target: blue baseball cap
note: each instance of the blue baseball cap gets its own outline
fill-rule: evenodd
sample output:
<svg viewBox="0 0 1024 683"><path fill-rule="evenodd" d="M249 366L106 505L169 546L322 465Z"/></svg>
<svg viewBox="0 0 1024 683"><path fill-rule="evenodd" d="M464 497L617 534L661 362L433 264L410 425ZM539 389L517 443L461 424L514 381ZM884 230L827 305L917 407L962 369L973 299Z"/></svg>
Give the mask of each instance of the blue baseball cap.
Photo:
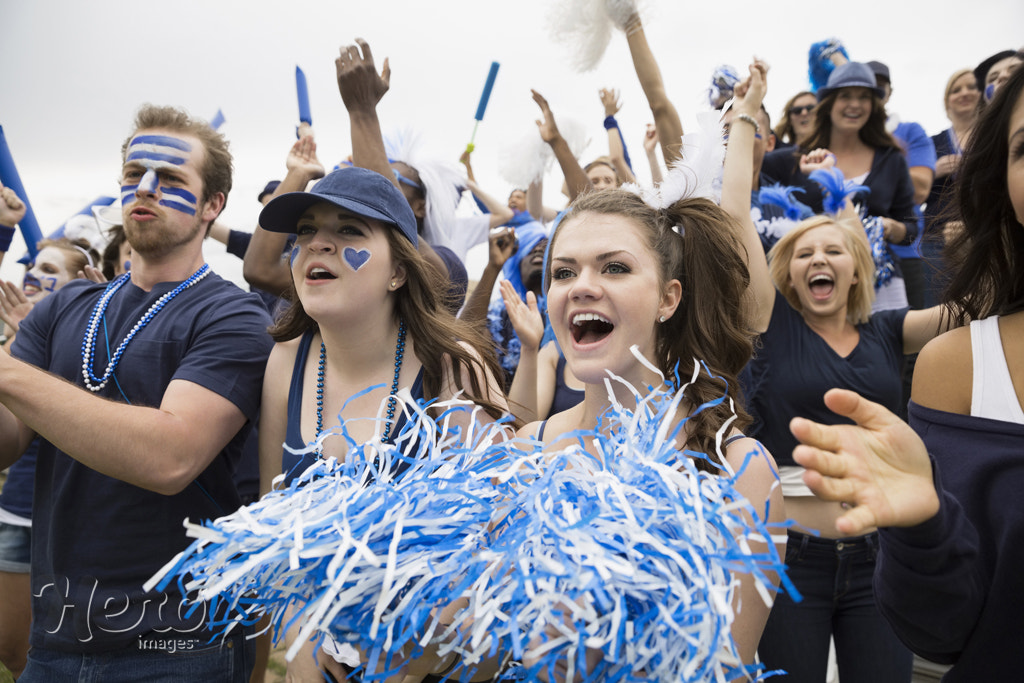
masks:
<svg viewBox="0 0 1024 683"><path fill-rule="evenodd" d="M299 217L310 207L321 202L328 202L357 216L373 219L395 226L415 246L419 245L416 219L405 197L392 181L373 171L357 167L343 167L333 171L315 184L309 192L294 192L281 195L270 201L259 214L259 225L266 230L285 233L295 233Z"/></svg>
<svg viewBox="0 0 1024 683"><path fill-rule="evenodd" d="M864 87L869 89L880 98L884 98L884 90L878 86L875 74L868 65L856 62L848 62L836 67L829 76L826 86L817 91L818 102L822 100L832 92L845 87Z"/></svg>

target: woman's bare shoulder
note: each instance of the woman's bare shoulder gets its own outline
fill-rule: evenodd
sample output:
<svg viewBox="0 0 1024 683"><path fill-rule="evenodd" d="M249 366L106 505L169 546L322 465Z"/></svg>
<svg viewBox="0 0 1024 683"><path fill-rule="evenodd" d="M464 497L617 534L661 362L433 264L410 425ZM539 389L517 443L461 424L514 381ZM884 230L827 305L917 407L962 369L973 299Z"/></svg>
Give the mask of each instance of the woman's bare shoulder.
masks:
<svg viewBox="0 0 1024 683"><path fill-rule="evenodd" d="M942 334L926 344L919 354L914 372L912 395L912 400L919 405L947 412L963 414L970 414L973 379L973 358L970 327L961 327Z"/></svg>

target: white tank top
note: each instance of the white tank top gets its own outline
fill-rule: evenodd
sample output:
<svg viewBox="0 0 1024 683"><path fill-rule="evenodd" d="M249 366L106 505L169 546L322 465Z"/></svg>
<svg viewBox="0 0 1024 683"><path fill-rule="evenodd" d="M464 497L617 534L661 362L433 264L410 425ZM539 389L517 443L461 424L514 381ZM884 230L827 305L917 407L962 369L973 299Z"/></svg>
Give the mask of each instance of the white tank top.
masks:
<svg viewBox="0 0 1024 683"><path fill-rule="evenodd" d="M973 380L971 410L971 416L998 420L1020 424L1024 424L1024 414L1014 388L1002 346L997 315L980 320L972 321L970 325L973 361Z"/></svg>

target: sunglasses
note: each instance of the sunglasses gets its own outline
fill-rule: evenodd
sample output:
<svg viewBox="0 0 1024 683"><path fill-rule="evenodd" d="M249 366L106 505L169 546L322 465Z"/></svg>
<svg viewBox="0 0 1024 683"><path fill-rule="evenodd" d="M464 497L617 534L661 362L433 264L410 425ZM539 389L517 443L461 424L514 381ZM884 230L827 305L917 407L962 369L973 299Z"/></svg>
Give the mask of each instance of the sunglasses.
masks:
<svg viewBox="0 0 1024 683"><path fill-rule="evenodd" d="M791 115L802 115L810 112L814 109L816 105L804 105L802 106L795 106L789 109L788 112Z"/></svg>

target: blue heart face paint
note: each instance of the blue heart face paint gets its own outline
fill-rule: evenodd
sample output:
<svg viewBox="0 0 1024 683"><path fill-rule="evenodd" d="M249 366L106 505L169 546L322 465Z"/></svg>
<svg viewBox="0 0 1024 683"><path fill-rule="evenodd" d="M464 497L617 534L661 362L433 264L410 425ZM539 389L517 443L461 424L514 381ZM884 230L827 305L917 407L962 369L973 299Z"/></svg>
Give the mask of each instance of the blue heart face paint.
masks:
<svg viewBox="0 0 1024 683"><path fill-rule="evenodd" d="M357 271L365 265L370 259L372 255L370 251L366 249L362 249L358 250L352 247L346 247L343 251L343 258L345 262L353 271Z"/></svg>
<svg viewBox="0 0 1024 683"><path fill-rule="evenodd" d="M158 204L194 217L198 208L198 201L195 195L180 185L183 181L179 171L190 159L192 145L182 139L166 135L139 135L132 139L126 152L125 165L122 176L122 206L136 201L139 194L159 195Z"/></svg>

